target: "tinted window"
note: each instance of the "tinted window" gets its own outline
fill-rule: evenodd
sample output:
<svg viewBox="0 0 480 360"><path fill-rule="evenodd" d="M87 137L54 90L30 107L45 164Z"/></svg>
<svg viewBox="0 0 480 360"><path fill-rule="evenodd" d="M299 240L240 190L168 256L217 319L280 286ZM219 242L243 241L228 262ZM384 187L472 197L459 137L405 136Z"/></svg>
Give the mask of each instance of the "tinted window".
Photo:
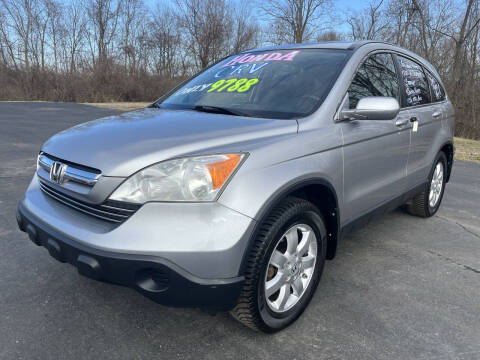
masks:
<svg viewBox="0 0 480 360"><path fill-rule="evenodd" d="M373 96L393 97L398 98L398 82L393 59L391 55L386 53L380 53L368 57L358 70L349 88L349 107L354 109L361 98Z"/></svg>
<svg viewBox="0 0 480 360"><path fill-rule="evenodd" d="M430 94L427 79L422 67L417 63L401 56L398 56L406 92L406 106L412 106L430 103Z"/></svg>
<svg viewBox="0 0 480 360"><path fill-rule="evenodd" d="M432 95L432 101L435 102L441 101L445 100L445 93L442 87L435 77L434 77L429 73L427 73L430 84Z"/></svg>
<svg viewBox="0 0 480 360"><path fill-rule="evenodd" d="M248 116L282 118L286 119L305 116L310 114L320 106L337 77L349 53L343 50L309 49L293 49L256 52L251 52L230 57L218 63L195 77L157 106L161 108L178 109L191 109L197 106L216 107L221 107L242 115Z"/></svg>

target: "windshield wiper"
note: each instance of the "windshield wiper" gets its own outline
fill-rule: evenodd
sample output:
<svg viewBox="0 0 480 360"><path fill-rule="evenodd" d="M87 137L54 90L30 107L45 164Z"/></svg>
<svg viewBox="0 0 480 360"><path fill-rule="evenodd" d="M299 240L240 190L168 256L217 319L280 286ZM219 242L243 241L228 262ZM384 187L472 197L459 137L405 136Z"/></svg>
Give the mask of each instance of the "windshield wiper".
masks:
<svg viewBox="0 0 480 360"><path fill-rule="evenodd" d="M231 110L226 108L214 106L201 105L197 105L190 109L193 110L202 112L213 113L224 114L238 116L243 116L243 114Z"/></svg>

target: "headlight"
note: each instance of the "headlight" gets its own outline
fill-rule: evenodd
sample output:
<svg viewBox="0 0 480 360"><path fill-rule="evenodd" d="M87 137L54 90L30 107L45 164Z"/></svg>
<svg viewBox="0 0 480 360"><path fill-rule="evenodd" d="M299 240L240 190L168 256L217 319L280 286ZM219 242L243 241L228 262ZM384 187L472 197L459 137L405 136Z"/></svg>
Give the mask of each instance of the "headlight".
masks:
<svg viewBox="0 0 480 360"><path fill-rule="evenodd" d="M109 198L113 200L135 203L144 203L150 201L213 201L226 183L245 155L241 154L222 154L218 155L200 156L174 159L152 165L134 174L118 187Z"/></svg>

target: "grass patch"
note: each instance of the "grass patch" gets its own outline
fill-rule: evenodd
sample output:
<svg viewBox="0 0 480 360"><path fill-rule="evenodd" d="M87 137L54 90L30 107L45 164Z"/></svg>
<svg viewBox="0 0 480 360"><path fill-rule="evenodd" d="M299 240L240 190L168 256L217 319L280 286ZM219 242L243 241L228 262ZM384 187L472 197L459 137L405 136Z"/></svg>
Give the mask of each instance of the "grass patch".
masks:
<svg viewBox="0 0 480 360"><path fill-rule="evenodd" d="M480 163L480 141L461 138L456 137L454 138L455 152L455 159L457 160L475 162Z"/></svg>
<svg viewBox="0 0 480 360"><path fill-rule="evenodd" d="M116 110L125 111L130 111L140 109L146 107L146 106L152 104L148 102L112 102L110 103L84 103L87 105Z"/></svg>

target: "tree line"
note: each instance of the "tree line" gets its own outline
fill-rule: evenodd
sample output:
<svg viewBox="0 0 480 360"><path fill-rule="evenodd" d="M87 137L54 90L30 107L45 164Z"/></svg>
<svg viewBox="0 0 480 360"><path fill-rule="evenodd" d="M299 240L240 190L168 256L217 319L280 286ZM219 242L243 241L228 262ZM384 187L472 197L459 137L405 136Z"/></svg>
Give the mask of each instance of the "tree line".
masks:
<svg viewBox="0 0 480 360"><path fill-rule="evenodd" d="M480 34L480 0L373 0L364 9L355 12L340 10L334 0L266 0L259 2L244 0L168 0L146 3L141 0L0 0L0 100L105 101L151 101L192 74L230 54L263 45L333 40L381 40L397 44L423 56L437 68L457 111L457 134L468 138L480 138L478 107L480 88L479 46Z"/></svg>
<svg viewBox="0 0 480 360"><path fill-rule="evenodd" d="M150 9L140 0L0 0L0 88L0 99L19 99L68 101L151 100L163 93L181 80L232 52L238 52L256 45L258 30L255 23L249 21L250 16L247 5L235 6L230 1L178 0L171 3L159 3Z"/></svg>

